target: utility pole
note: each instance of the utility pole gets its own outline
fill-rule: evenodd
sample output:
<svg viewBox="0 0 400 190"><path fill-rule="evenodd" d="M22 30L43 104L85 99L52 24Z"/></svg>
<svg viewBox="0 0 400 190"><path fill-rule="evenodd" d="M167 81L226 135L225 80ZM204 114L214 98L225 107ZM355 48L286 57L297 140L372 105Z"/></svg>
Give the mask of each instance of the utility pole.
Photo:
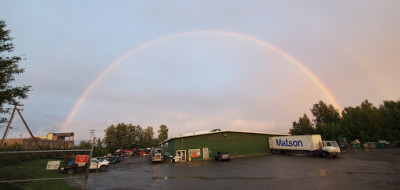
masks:
<svg viewBox="0 0 400 190"><path fill-rule="evenodd" d="M29 128L22 115L19 109L17 107L16 109L19 115L25 126L32 138L35 143L35 144L39 151L40 151L40 148L36 140L33 135L33 134ZM42 155L44 158L43 154Z"/></svg>
<svg viewBox="0 0 400 190"><path fill-rule="evenodd" d="M39 145L30 129L27 124L22 115L18 106L22 106L24 105L16 104L15 104L9 121L6 129L2 139L0 143L0 147L2 147L5 139L7 135L8 131L11 127L11 124L15 114L15 112L16 110L19 115L24 124L36 146L39 151L41 150ZM41 153L42 156L45 160L45 157L43 153Z"/></svg>
<svg viewBox="0 0 400 190"><path fill-rule="evenodd" d="M92 128L90 131L90 138L89 142L91 143L91 150L89 155L88 160L86 167L85 179L84 183L83 190L86 190L87 186L88 177L90 168L91 160L91 159L93 155L93 151L95 139L94 131ZM96 169L97 171L97 166Z"/></svg>
<svg viewBox="0 0 400 190"><path fill-rule="evenodd" d="M8 131L10 128L10 126L12 122L15 112L17 105L16 103L14 106L14 108L11 115L9 120L5 131L2 139L0 143L0 147L4 146L3 145L3 143L7 135Z"/></svg>
<svg viewBox="0 0 400 190"><path fill-rule="evenodd" d="M2 147L5 139L10 128L11 128L11 124L15 114L15 112L16 110L19 115L24 124L30 135L35 144L39 151L41 150L37 142L28 126L23 117L18 106L22 106L24 105L15 104L11 116L4 134L2 139L0 143L0 147Z"/></svg>

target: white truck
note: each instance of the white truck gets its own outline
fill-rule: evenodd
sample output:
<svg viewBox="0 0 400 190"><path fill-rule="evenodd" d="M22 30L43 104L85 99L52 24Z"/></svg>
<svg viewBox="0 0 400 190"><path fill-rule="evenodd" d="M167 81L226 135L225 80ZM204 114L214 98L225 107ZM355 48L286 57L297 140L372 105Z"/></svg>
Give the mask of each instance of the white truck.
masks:
<svg viewBox="0 0 400 190"><path fill-rule="evenodd" d="M109 167L110 163L110 162L105 159L101 160L100 160L96 158L92 158L90 162L90 169L92 170L101 169L99 170L104 171Z"/></svg>
<svg viewBox="0 0 400 190"><path fill-rule="evenodd" d="M59 169L60 172L71 174L78 172L81 172L86 170L86 163L80 163L70 162L67 166L61 167ZM90 161L90 165L89 169L91 170L95 170L100 169L101 171L105 171L109 166L109 161L105 160L100 160L96 158L92 158Z"/></svg>
<svg viewBox="0 0 400 190"><path fill-rule="evenodd" d="M321 136L317 134L315 135L307 135L287 136L283 136L269 137L269 141L270 149L272 154L282 154L291 152L294 153L306 153L313 156L318 155L325 157L329 156L336 157L340 154L340 148L336 141L322 141Z"/></svg>

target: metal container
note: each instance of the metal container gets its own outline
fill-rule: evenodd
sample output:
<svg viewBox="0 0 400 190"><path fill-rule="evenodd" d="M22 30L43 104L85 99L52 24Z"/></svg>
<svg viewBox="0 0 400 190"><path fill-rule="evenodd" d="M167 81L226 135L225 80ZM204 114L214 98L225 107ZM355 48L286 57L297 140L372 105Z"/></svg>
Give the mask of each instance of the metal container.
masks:
<svg viewBox="0 0 400 190"><path fill-rule="evenodd" d="M297 136L286 136L270 137L269 140L270 147L271 149L290 150L305 150L310 151L321 150L322 140L320 135L299 135Z"/></svg>

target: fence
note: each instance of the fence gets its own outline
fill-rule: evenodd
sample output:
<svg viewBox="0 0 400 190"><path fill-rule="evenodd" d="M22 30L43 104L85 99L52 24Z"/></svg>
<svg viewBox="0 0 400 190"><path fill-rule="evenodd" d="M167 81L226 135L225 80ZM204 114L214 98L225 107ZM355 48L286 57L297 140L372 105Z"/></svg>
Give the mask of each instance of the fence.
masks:
<svg viewBox="0 0 400 190"><path fill-rule="evenodd" d="M70 161L75 161L77 155L89 155L92 149L76 149L74 150L53 150L31 151L0 151L0 189L84 189L86 186L86 172L83 170L79 172L75 172L71 175L66 172L62 171L58 169L68 165Z"/></svg>

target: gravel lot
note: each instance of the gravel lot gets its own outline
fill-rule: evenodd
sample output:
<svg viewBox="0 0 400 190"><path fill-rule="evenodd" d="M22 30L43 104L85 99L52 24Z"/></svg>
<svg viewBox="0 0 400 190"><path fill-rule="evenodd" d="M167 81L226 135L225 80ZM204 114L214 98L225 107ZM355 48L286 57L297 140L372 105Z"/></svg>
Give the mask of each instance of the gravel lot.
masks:
<svg viewBox="0 0 400 190"><path fill-rule="evenodd" d="M400 148L395 149L388 149L364 151L353 151L344 153L337 158L330 158L310 157L302 155L273 155L232 159L228 162L202 161L175 163L161 163L151 164L147 157L125 158L120 164L114 164L105 172L91 172L87 186L91 189L205 189L336 189L400 189Z"/></svg>

